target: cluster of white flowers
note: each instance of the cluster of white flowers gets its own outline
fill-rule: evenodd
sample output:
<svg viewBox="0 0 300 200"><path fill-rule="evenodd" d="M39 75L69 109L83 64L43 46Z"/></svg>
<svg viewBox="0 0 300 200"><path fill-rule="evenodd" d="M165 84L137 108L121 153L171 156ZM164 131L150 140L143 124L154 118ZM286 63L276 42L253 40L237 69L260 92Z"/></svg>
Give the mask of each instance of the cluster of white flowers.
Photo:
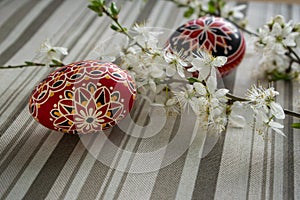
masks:
<svg viewBox="0 0 300 200"><path fill-rule="evenodd" d="M246 95L247 99L250 99L247 103L253 110L255 114L257 121L257 131L261 134L263 134L267 132L269 128L270 128L275 131L275 132L285 136L283 132L280 129L284 127L283 125L279 123L274 121L274 119L283 119L285 118L285 114L281 105L276 102L275 101L275 96L280 94L276 91L275 91L273 87L270 87L266 89L261 86L257 87L258 86L253 85L251 89L249 89Z"/></svg>
<svg viewBox="0 0 300 200"><path fill-rule="evenodd" d="M233 108L238 105L249 106L253 109L256 116L262 118L263 125L260 125L259 132L262 133L263 129L270 128L281 134L284 134L279 130L283 126L274 121L275 118L280 119L284 118L284 114L280 105L275 102L275 97L278 93L272 88L265 89L261 87L252 87L248 92L246 101L242 103L228 96L228 90L224 88L218 88L217 80L222 77L218 73L218 67L222 66L227 62L227 58L223 56L215 57L205 50L200 50L188 58L183 59L180 52L176 53L168 50L168 47L160 48L158 44L159 32L154 32L145 27L135 26L133 36L130 37L131 41L118 42L119 46L111 45L112 51L107 49L105 52L109 52L109 56L103 55L118 63L121 67L131 73L135 80L140 94L144 96L148 96L149 89L153 91L156 96L166 96L163 98L155 98L152 103L162 105L171 110L180 111L185 110L194 112L201 122L202 126L219 133L223 131L228 124L237 127L243 127L246 123L244 117L237 114ZM267 117L270 111L271 116Z"/></svg>
<svg viewBox="0 0 300 200"><path fill-rule="evenodd" d="M227 117L226 113L227 107L227 103L228 99L226 95L229 91L223 88L221 89L217 89L216 79L214 77L210 76L205 83L201 82L195 82L192 84L187 84L183 90L176 92L174 92L174 96L167 101L166 106L179 106L180 109L190 109L199 117L203 127L207 127L216 131L220 132L224 130L227 123Z"/></svg>
<svg viewBox="0 0 300 200"><path fill-rule="evenodd" d="M263 53L262 59L260 63L260 72L270 73L275 71L280 73L284 73L288 70L289 71L299 72L300 68L299 61L297 63L297 58L295 58L291 51L297 51L296 47L299 47L300 43L300 24L294 24L292 21L286 22L283 16L279 15L272 19L268 23L258 30L258 39L256 45Z"/></svg>

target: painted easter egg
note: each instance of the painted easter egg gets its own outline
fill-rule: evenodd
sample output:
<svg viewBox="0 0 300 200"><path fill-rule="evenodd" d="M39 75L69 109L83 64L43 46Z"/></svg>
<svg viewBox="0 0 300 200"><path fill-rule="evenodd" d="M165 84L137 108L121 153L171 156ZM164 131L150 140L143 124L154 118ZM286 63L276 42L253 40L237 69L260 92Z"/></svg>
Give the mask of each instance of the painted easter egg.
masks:
<svg viewBox="0 0 300 200"><path fill-rule="evenodd" d="M179 53L185 58L194 54L197 54L198 49L204 49L211 53L214 56L227 56L227 63L223 66L218 68L222 76L226 75L239 65L243 58L245 53L245 40L243 35L239 29L232 23L222 18L218 17L207 17L203 17L189 21L183 25L178 28L170 37L168 42L170 51Z"/></svg>
<svg viewBox="0 0 300 200"><path fill-rule="evenodd" d="M41 124L50 129L70 134L81 133L85 134L107 129L115 125L129 113L133 105L136 95L136 88L135 83L131 77L126 71L121 69L115 64L97 60L87 60L73 63L58 69L48 75L44 80L39 83L33 91L29 103L29 109L32 116Z"/></svg>

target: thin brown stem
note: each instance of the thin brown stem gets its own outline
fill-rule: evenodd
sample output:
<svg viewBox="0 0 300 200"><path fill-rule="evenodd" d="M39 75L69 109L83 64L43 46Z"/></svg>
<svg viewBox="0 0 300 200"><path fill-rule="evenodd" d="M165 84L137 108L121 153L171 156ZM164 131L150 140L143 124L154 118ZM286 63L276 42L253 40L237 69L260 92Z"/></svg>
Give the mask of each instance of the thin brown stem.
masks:
<svg viewBox="0 0 300 200"><path fill-rule="evenodd" d="M300 113L297 113L297 112L286 109L284 109L284 113L287 115L294 117L300 118Z"/></svg>
<svg viewBox="0 0 300 200"><path fill-rule="evenodd" d="M44 63L28 62L23 63L25 64L17 65L12 65L4 66L0 66L0 69L13 69L18 68L31 67L44 66L48 66ZM58 64L51 64L47 65L51 68L54 68L64 66L64 64L62 63Z"/></svg>
<svg viewBox="0 0 300 200"><path fill-rule="evenodd" d="M251 101L249 100L248 99L236 96L230 93L227 93L226 96L234 101L239 101L244 102Z"/></svg>
<svg viewBox="0 0 300 200"><path fill-rule="evenodd" d="M259 37L259 35L258 34L247 29L239 25L235 22L233 21L228 18L226 18L226 20L230 21L230 22L243 31L249 34L250 35L257 37Z"/></svg>
<svg viewBox="0 0 300 200"><path fill-rule="evenodd" d="M291 54L292 52L292 55L294 55L296 59L293 59L294 61L300 64L300 58L298 54L290 47L287 47L287 49L288 49Z"/></svg>
<svg viewBox="0 0 300 200"><path fill-rule="evenodd" d="M120 30L119 32L122 33L127 36L130 40L134 40L134 39L128 32L126 28L121 25L117 17L113 16L110 12L109 13L106 6L103 6L103 13L104 13L110 18L113 20ZM142 51L149 53L150 53L147 49L137 42L135 44L142 49Z"/></svg>

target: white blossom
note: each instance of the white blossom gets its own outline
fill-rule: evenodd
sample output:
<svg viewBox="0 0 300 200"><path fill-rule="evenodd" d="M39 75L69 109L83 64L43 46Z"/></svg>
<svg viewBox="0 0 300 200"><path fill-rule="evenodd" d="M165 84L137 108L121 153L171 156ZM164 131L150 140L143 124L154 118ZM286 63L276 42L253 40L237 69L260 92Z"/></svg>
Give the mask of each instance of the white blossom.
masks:
<svg viewBox="0 0 300 200"><path fill-rule="evenodd" d="M178 73L180 77L184 78L185 77L184 72L184 67L186 67L189 65L184 61L183 61L180 55L180 52L179 54L168 52L170 51L165 51L164 53L164 57L165 61L169 64L166 67L166 75L170 77L174 76L176 72Z"/></svg>
<svg viewBox="0 0 300 200"><path fill-rule="evenodd" d="M115 39L107 41L109 42L109 46L107 43L104 43L98 46L95 50L100 58L101 59L106 61L113 62L119 57L123 57L126 53L132 53L136 50L134 48L130 47L129 46L129 41L127 37L116 37Z"/></svg>
<svg viewBox="0 0 300 200"><path fill-rule="evenodd" d="M146 25L141 25L135 24L133 28L133 30L135 34L135 36L133 36L133 39L132 44L137 43L150 49L155 48L156 48L159 40L158 41L158 37L161 33L162 32L157 32L151 31L151 28L144 26Z"/></svg>
<svg viewBox="0 0 300 200"><path fill-rule="evenodd" d="M46 39L41 45L39 51L42 53L46 54L46 59L45 63L48 65L54 60L60 62L62 61L60 59L61 55L68 55L68 51L67 48L63 47L60 47L52 46L49 39Z"/></svg>
<svg viewBox="0 0 300 200"><path fill-rule="evenodd" d="M283 125L279 124L278 122L274 122L273 118L280 119L284 119L285 115L283 109L280 104L278 104L275 100L275 96L279 95L280 94L276 91L275 91L273 87L270 87L266 89L261 86L258 87L254 85L251 89L249 89L247 95L246 93L246 97L251 101L249 102L248 102L250 106L253 110L257 119L257 124L258 128L257 129L259 133L263 133L267 132L269 128L273 129L275 132L284 135L282 131L278 128L283 128Z"/></svg>
<svg viewBox="0 0 300 200"><path fill-rule="evenodd" d="M215 76L216 72L216 67L220 67L224 65L227 61L227 57L223 56L220 56L214 57L208 52L203 50L199 50L197 54L194 55L196 56L192 61L191 63L192 65L193 66L186 71L193 72L199 71L198 79L202 80L206 79L209 75L211 75Z"/></svg>
<svg viewBox="0 0 300 200"><path fill-rule="evenodd" d="M240 5L234 6L230 4L226 4L222 9L221 12L221 16L225 18L229 18L231 20L241 20L245 17L243 11L244 10L245 10L247 6L246 4L242 4Z"/></svg>

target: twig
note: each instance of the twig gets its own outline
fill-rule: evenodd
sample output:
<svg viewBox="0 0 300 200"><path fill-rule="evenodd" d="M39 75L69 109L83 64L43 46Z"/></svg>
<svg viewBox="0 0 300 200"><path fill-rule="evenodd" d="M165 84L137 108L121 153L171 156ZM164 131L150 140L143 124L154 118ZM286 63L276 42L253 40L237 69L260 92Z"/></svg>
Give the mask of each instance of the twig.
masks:
<svg viewBox="0 0 300 200"><path fill-rule="evenodd" d="M297 113L297 112L286 109L284 109L284 113L290 116L291 116L295 117L300 118L300 113Z"/></svg>
<svg viewBox="0 0 300 200"><path fill-rule="evenodd" d="M300 58L299 55L291 47L287 47L288 50L289 50L289 52L291 52L296 57L297 60L295 60L293 59L295 61L300 64ZM292 58L291 59L292 59Z"/></svg>
<svg viewBox="0 0 300 200"><path fill-rule="evenodd" d="M44 66L48 66L44 63L40 63L30 62L25 62L25 64L17 65L16 65L0 66L0 69L13 69L18 68L31 67ZM51 68L54 68L64 66L64 64L62 63L58 64L51 64L47 65Z"/></svg>
<svg viewBox="0 0 300 200"><path fill-rule="evenodd" d="M238 97L230 93L227 93L226 96L231 99L235 101L239 101L244 102L250 101L250 100L240 97Z"/></svg>
<svg viewBox="0 0 300 200"><path fill-rule="evenodd" d="M231 20L228 18L225 19L230 22L236 26L243 31L249 34L250 35L257 37L259 37L259 35L258 34L247 29L239 25L235 22Z"/></svg>

